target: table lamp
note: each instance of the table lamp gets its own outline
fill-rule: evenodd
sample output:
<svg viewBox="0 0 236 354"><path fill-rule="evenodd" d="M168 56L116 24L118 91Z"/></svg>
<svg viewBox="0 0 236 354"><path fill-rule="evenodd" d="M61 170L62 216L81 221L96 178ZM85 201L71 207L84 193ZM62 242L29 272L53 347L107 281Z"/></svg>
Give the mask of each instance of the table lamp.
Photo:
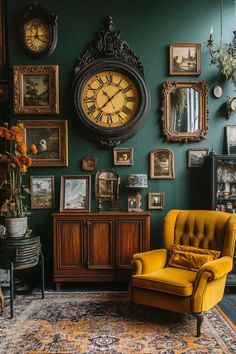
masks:
<svg viewBox="0 0 236 354"><path fill-rule="evenodd" d="M139 191L142 190L140 189L148 188L148 178L147 174L130 174L128 175L127 176L126 187L129 188L137 190L136 199L138 204L137 211L143 211L141 208L141 195Z"/></svg>

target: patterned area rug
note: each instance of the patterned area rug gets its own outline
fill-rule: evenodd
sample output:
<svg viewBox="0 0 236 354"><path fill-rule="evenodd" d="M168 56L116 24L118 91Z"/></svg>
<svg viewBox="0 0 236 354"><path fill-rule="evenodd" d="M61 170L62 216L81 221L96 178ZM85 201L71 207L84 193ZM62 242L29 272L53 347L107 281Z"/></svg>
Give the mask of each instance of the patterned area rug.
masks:
<svg viewBox="0 0 236 354"><path fill-rule="evenodd" d="M236 333L215 307L206 314L202 327L202 335L199 339L195 336L196 330L196 321L193 316L175 313L141 306L137 306L134 317L130 311L128 304L128 296L126 292L103 292L95 293L73 292L51 293L47 292L44 300L40 299L40 294L21 296L17 296L15 303L15 316L14 320L9 320L9 306L5 307L4 315L0 320L0 354L9 354L28 353L32 354L55 353L91 354L95 353L112 354L134 353L169 354L236 353Z"/></svg>

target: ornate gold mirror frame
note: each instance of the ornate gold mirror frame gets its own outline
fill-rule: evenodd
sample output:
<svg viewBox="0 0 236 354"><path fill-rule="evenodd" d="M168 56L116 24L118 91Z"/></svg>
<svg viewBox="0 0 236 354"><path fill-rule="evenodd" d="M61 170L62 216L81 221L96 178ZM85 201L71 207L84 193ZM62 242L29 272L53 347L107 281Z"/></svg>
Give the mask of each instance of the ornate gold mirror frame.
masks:
<svg viewBox="0 0 236 354"><path fill-rule="evenodd" d="M198 141L206 138L208 129L208 87L206 83L202 81L190 81L186 82L166 81L163 86L162 93L163 97L162 114L163 132L167 140L174 142ZM188 128L184 129L181 126L182 121L183 122Z"/></svg>

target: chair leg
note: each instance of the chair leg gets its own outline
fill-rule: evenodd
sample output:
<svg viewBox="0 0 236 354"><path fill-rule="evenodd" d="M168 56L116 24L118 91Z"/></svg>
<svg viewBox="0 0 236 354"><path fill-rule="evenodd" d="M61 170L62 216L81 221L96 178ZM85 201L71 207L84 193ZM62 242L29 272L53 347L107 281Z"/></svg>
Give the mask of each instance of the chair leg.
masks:
<svg viewBox="0 0 236 354"><path fill-rule="evenodd" d="M204 316L204 314L202 313L196 313L194 314L197 320L197 337L200 337L201 333L201 326L203 322Z"/></svg>

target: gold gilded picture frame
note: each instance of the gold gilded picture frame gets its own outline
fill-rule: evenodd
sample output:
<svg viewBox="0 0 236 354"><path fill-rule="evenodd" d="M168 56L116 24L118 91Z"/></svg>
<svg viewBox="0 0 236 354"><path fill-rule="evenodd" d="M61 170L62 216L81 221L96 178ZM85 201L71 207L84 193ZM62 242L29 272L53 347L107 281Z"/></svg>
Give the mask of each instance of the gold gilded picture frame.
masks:
<svg viewBox="0 0 236 354"><path fill-rule="evenodd" d="M48 176L44 175L46 176L30 176L30 192L31 200L31 209L49 209L54 208L55 204L54 180L54 176Z"/></svg>
<svg viewBox="0 0 236 354"><path fill-rule="evenodd" d="M149 193L148 194L148 209L164 209L165 192L151 192Z"/></svg>
<svg viewBox="0 0 236 354"><path fill-rule="evenodd" d="M150 152L150 178L153 179L173 179L175 178L174 165L174 154L171 150L167 149L155 149Z"/></svg>
<svg viewBox="0 0 236 354"><path fill-rule="evenodd" d="M59 114L59 94L58 71L58 65L19 65L13 67L13 110L14 114Z"/></svg>
<svg viewBox="0 0 236 354"><path fill-rule="evenodd" d="M201 43L171 43L169 51L169 71L170 75L195 75L197 76L201 74Z"/></svg>
<svg viewBox="0 0 236 354"><path fill-rule="evenodd" d="M68 133L67 120L23 120L19 122L24 124L24 143L26 144L28 152L28 156L32 158L32 166L39 167L55 167L68 166ZM32 144L34 145L38 153L34 154L31 151Z"/></svg>

